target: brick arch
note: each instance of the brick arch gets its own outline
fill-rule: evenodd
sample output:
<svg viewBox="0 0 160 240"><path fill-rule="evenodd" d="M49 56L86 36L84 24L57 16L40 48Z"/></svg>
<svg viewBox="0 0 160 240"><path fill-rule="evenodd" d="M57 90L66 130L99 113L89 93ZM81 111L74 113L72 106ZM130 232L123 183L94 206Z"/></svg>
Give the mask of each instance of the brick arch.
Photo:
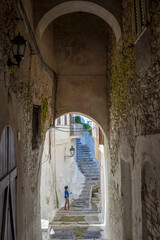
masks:
<svg viewBox="0 0 160 240"><path fill-rule="evenodd" d="M110 25L113 30L116 37L117 42L118 42L121 36L121 29L119 24L116 18L106 9L97 4L87 1L69 1L64 3L63 3L56 6L49 10L41 19L38 24L36 31L36 36L39 38L41 38L44 32L48 25L52 22L57 18L63 15L75 12L84 12L93 14L99 17L105 21L106 23Z"/></svg>

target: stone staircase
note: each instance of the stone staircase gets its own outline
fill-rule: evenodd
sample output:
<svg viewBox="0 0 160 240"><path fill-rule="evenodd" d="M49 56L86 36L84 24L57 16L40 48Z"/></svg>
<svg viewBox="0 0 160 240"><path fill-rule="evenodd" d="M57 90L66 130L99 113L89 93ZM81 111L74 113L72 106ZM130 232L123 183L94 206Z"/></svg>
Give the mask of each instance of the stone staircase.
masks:
<svg viewBox="0 0 160 240"><path fill-rule="evenodd" d="M70 240L75 239L84 240L108 240L103 235L103 231L101 226L102 222L101 215L99 209L100 201L99 178L99 166L97 161L91 158L91 154L88 147L81 144L79 139L76 139L76 161L78 166L80 170L85 176L85 180L82 191L78 199L73 200L70 206L70 210L65 210L62 208L57 211L56 215L53 220L50 224L50 230L52 227L55 233L52 237L48 238L44 236L43 239L54 239L59 240L66 239Z"/></svg>
<svg viewBox="0 0 160 240"><path fill-rule="evenodd" d="M79 168L85 177L85 182L83 185L83 189L78 199L73 201L72 203L72 207L90 208L91 210L91 204L92 190L93 186L97 186L98 189L99 187L99 166L97 161L91 158L91 154L89 149L88 146L84 145L81 144L80 139L76 139L76 161Z"/></svg>

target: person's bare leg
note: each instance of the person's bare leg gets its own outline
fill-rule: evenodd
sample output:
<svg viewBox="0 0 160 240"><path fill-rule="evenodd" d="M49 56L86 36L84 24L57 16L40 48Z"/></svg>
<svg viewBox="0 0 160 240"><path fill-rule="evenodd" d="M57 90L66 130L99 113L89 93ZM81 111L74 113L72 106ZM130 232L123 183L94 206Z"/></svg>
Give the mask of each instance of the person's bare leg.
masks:
<svg viewBox="0 0 160 240"><path fill-rule="evenodd" d="M64 210L66 210L66 202L65 205Z"/></svg>
<svg viewBox="0 0 160 240"><path fill-rule="evenodd" d="M69 199L68 201L68 211L69 209Z"/></svg>

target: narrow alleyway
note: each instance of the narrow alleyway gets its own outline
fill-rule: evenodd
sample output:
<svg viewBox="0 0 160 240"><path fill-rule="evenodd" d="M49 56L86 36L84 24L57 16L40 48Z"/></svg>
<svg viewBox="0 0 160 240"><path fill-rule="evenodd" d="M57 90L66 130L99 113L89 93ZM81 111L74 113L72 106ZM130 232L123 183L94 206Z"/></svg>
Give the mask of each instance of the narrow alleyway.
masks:
<svg viewBox="0 0 160 240"><path fill-rule="evenodd" d="M101 240L107 240L103 235L103 231L100 226L103 222L101 217L100 208L100 200L99 177L99 166L97 161L91 158L91 154L89 150L88 146L82 145L79 139L76 139L77 150L76 157L77 164L80 170L85 176L85 180L82 191L78 199L73 200L70 206L70 210L65 210L62 208L58 211L57 211L56 215L53 220L50 224L50 230L52 227L55 233L52 238L57 240L66 239L83 239L94 240L92 239Z"/></svg>
<svg viewBox="0 0 160 240"><path fill-rule="evenodd" d="M43 235L43 240L59 239L122 240L160 240L160 62L160 0L20 0L0 0L0 7L0 183L0 240L42 240L42 229L53 229L55 233L52 237ZM77 150L75 146L75 139L82 138L82 129L88 130L89 134L91 129L85 121L74 122L72 116L82 115L93 121L98 127L92 125L92 135L95 141L95 157L98 162L99 166L87 149L85 140L81 139L82 146L77 140ZM66 184L73 193L70 197L71 203L70 210L64 211L64 188ZM78 156L75 162L75 152ZM79 148L80 155L76 152Z"/></svg>

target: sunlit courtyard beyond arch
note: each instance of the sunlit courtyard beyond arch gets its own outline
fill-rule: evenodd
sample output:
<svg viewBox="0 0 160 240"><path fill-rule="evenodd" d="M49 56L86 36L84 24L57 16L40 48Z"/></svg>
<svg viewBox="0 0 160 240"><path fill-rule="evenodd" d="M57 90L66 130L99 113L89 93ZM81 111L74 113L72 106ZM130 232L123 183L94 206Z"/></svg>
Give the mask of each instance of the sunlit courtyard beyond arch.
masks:
<svg viewBox="0 0 160 240"><path fill-rule="evenodd" d="M53 236L54 239L103 239L107 239L106 233L102 230L106 223L106 186L107 188L106 181L105 164L104 135L99 124L87 117L81 114L70 113L62 116L56 119L54 128L53 126L47 131L43 150L41 166L41 191L40 195L41 203L41 218L42 232L43 240ZM68 197L65 196L66 188L69 193Z"/></svg>

